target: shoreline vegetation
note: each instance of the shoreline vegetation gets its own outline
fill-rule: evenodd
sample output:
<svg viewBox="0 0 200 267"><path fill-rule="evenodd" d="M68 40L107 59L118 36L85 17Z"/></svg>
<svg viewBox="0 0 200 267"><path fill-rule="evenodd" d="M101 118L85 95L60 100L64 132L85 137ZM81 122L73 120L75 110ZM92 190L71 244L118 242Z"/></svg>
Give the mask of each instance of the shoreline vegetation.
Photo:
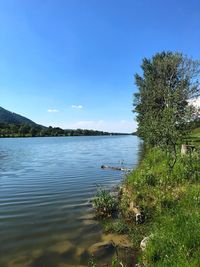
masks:
<svg viewBox="0 0 200 267"><path fill-rule="evenodd" d="M156 53L151 59L144 58L141 66L142 70L142 75L135 74L135 81L138 91L134 96L134 110L138 124L137 134L144 140L145 154L137 168L130 173L125 175L125 179L116 194L101 188L93 202L96 215L103 224L105 232L127 235L132 244L132 249L127 253L135 256L136 262L129 263L124 260L116 253L111 255L112 261L109 266L116 267L120 266L133 267L159 267L163 266L170 267L200 267L200 261L200 132L200 109L191 103L199 99L200 93L200 84L199 80L200 70L200 62L184 56L180 53L168 52ZM92 267L101 266L93 261Z"/></svg>
<svg viewBox="0 0 200 267"><path fill-rule="evenodd" d="M0 138L4 138L27 137L49 137L70 136L100 136L121 135L136 135L136 133L128 134L130 133L118 133L99 131L95 130L81 129L68 129L64 130L58 127L50 127L52 126L47 127L36 125L36 126L25 124L14 124L0 123Z"/></svg>
<svg viewBox="0 0 200 267"><path fill-rule="evenodd" d="M105 236L110 234L115 248L110 254L110 261L107 261L107 266L119 267L124 266L128 267L135 266L143 267L150 266L187 266L196 267L200 265L200 169L200 127L192 131L187 140L189 145L196 145L194 150L182 155L180 146L178 146L177 162L171 171L168 164L169 158L165 151L159 148L145 146L146 153L137 167L130 173L126 174L123 182L118 186L118 190L112 192L101 187L93 201L94 212L97 218L103 226ZM102 266L103 261L98 261L94 256L89 263L90 267ZM116 251L122 249L126 250L126 258ZM96 243L96 247L101 246L101 243ZM106 243L102 244L106 249ZM96 253L98 257L98 250Z"/></svg>

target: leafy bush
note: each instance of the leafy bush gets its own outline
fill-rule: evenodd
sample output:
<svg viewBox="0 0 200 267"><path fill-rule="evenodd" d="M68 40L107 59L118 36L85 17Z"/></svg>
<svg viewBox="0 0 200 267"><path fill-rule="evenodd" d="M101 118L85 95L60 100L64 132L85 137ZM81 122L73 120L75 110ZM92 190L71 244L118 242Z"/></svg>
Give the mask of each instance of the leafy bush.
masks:
<svg viewBox="0 0 200 267"><path fill-rule="evenodd" d="M112 217L115 213L116 212L118 207L118 203L116 199L108 190L100 188L98 191L96 196L93 201L93 206L95 210L96 216L101 218Z"/></svg>

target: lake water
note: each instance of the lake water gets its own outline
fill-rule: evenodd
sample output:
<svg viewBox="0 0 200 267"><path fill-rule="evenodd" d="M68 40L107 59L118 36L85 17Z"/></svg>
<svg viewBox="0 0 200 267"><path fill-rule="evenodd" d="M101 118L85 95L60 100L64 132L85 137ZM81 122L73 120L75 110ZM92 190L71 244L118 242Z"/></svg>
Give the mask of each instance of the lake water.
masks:
<svg viewBox="0 0 200 267"><path fill-rule="evenodd" d="M99 223L89 219L92 209L90 201L99 186L111 187L118 184L123 178L123 172L110 170L103 170L99 167L103 164L115 166L120 166L120 161L124 159L124 167L133 168L138 162L141 146L140 140L134 136L98 136L94 137L64 137L42 138L16 138L0 139L0 267L54 267L86 265L83 254L81 260L78 256L77 248L81 251L100 239L102 231ZM62 255L62 249L68 245L71 248L69 255Z"/></svg>

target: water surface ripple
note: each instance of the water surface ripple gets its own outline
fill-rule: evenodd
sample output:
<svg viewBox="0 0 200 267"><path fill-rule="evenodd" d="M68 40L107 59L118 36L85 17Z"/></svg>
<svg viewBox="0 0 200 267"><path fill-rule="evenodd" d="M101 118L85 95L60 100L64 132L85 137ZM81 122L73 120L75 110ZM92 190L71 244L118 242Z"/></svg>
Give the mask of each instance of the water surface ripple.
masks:
<svg viewBox="0 0 200 267"><path fill-rule="evenodd" d="M91 206L90 199L94 196L98 185L105 186L110 188L120 182L123 177L123 172L108 170L103 170L99 167L103 164L115 166L119 166L121 160L124 160L124 165L129 168L133 168L137 164L140 151L140 140L134 136L103 136L101 137L65 137L43 138L16 138L0 139L0 258L0 267L13 266L47 266L36 260L37 264L31 263L24 264L19 260L15 262L15 259L27 256L31 258L33 254L39 251L46 251L50 247L58 242L68 240L74 244L82 247L86 247L98 240L101 229L98 223L94 224L89 224L85 223L84 216L91 213ZM59 258L54 264L49 257L49 266L60 266Z"/></svg>

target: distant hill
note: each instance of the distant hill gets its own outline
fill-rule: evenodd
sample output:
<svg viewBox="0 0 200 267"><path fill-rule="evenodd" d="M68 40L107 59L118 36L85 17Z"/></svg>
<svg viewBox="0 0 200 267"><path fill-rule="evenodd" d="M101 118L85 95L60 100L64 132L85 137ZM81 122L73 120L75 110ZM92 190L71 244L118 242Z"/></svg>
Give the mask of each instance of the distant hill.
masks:
<svg viewBox="0 0 200 267"><path fill-rule="evenodd" d="M58 127L53 127L51 126L47 127L37 124L29 119L18 114L9 111L1 107L0 108L0 138L5 137L32 137L61 136L95 136L100 135L98 136L107 135L127 135L129 134L119 133L111 133L102 131L83 129L66 129L64 130Z"/></svg>
<svg viewBox="0 0 200 267"><path fill-rule="evenodd" d="M30 126L37 126L37 124L29 119L20 115L9 111L1 107L0 108L0 123L13 124L26 124Z"/></svg>

